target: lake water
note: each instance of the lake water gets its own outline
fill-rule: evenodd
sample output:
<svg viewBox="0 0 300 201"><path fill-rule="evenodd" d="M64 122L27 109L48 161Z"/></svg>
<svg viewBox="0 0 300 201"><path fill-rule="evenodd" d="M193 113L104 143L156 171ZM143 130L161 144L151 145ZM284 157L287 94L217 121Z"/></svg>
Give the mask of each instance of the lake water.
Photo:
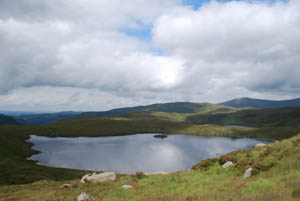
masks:
<svg viewBox="0 0 300 201"><path fill-rule="evenodd" d="M250 148L259 143L268 143L269 141L255 139L243 138L236 139L223 137L208 137L184 135L168 135L168 138L163 139L153 138L154 134L139 134L135 135L110 137L100 137L52 138L37 136L32 136L28 141L34 144L33 149L34 149L42 152L29 158L38 161L38 164L49 166L88 170L114 171L120 173L134 173L140 171L147 173L158 172L172 172L182 170L187 170L197 163L206 158L217 157L222 154L241 149Z"/></svg>

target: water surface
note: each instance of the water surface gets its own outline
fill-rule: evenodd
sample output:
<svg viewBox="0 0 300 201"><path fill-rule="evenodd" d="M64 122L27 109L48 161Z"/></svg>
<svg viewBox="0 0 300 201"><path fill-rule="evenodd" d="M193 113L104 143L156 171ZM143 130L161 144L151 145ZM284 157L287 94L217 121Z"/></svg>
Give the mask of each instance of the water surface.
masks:
<svg viewBox="0 0 300 201"><path fill-rule="evenodd" d="M168 138L162 139L154 138L154 134L139 134L135 135L110 137L100 137L52 138L37 136L32 136L28 141L34 144L33 149L40 151L42 152L32 156L30 159L39 161L38 164L49 166L88 170L114 171L120 173L134 173L138 171L142 171L147 173L156 172L170 172L189 169L194 165L204 159L212 157L216 157L222 154L241 149L250 148L259 143L268 143L268 141L255 139L243 138L236 139L223 137L208 137L184 135L168 135Z"/></svg>

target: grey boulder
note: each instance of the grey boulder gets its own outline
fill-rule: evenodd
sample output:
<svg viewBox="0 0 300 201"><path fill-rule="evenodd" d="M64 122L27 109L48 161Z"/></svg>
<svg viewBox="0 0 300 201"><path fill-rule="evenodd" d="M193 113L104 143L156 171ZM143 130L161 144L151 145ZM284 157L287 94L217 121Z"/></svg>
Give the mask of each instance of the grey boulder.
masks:
<svg viewBox="0 0 300 201"><path fill-rule="evenodd" d="M233 166L233 162L229 161L222 165L223 168L227 168Z"/></svg>
<svg viewBox="0 0 300 201"><path fill-rule="evenodd" d="M94 183L108 181L114 181L116 178L116 174L113 172L106 172L102 173L98 173L100 174L94 173L92 175L88 174L83 176L80 182L81 183L83 184L88 183Z"/></svg>
<svg viewBox="0 0 300 201"><path fill-rule="evenodd" d="M93 200L95 200L95 198L92 197L94 196L90 196L92 195L85 193L87 192L83 192L77 197L77 201Z"/></svg>
<svg viewBox="0 0 300 201"><path fill-rule="evenodd" d="M129 189L134 187L130 185L122 185L124 186L120 186L124 189Z"/></svg>
<svg viewBox="0 0 300 201"><path fill-rule="evenodd" d="M255 145L257 147L262 147L267 145L263 143L260 143Z"/></svg>
<svg viewBox="0 0 300 201"><path fill-rule="evenodd" d="M244 179L250 177L253 169L252 168L248 168L245 172L244 177Z"/></svg>

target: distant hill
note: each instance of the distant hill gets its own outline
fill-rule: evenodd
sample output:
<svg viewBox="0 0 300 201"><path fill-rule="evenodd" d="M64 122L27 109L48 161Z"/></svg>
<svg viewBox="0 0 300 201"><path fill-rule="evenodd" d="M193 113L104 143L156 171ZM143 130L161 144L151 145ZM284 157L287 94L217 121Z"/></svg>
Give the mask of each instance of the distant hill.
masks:
<svg viewBox="0 0 300 201"><path fill-rule="evenodd" d="M127 113L138 112L138 111L143 112L157 112L172 113L187 114L194 113L207 110L213 108L221 108L225 110L230 108L228 107L223 107L208 103L203 103L181 102L173 102L171 103L161 103L144 106L128 107L113 109L108 111L96 112L84 112L79 116L92 116L99 117L116 116L123 115Z"/></svg>
<svg viewBox="0 0 300 201"><path fill-rule="evenodd" d="M18 111L4 110L0 110L0 114L3 114L9 116L14 116L12 117L18 116L27 115L40 114L44 114L49 112L44 112L28 111Z"/></svg>
<svg viewBox="0 0 300 201"><path fill-rule="evenodd" d="M12 117L6 115L0 114L0 125L17 125L19 124L17 120Z"/></svg>
<svg viewBox="0 0 300 201"><path fill-rule="evenodd" d="M224 111L231 110L231 108L224 106L220 106L208 103L202 103L180 102L175 102L171 103L162 103L143 106L127 107L122 108L118 108L106 111L81 112L71 112L73 111L54 113L35 114L16 116L16 119L23 124L28 125L41 125L55 122L76 117L103 117L118 116L123 115L128 113L139 112L143 112L150 113L155 112L170 113L189 114L214 109L218 109L219 112ZM139 113L133 115L137 115L141 116L140 113Z"/></svg>
<svg viewBox="0 0 300 201"><path fill-rule="evenodd" d="M109 117L127 115L127 117L144 118L148 118L148 115L154 115L158 117L166 118L172 118L173 120L184 119L188 116L202 114L206 113L215 114L234 112L239 108L250 107L263 109L268 108L291 107L295 107L300 106L300 99L289 100L281 101L276 101L256 99L246 98L241 98L225 102L217 105L209 103L176 102L168 103L163 103L141 106L118 108L106 111L80 112L75 112L71 111L55 113L34 114L15 116L16 120L22 124L29 125L41 125L55 122L76 117Z"/></svg>
<svg viewBox="0 0 300 201"><path fill-rule="evenodd" d="M281 100L277 101L271 100L255 99L249 98L237 98L239 99L235 99L225 102L218 104L220 105L224 105L237 108L253 107L256 108L271 108L290 107L300 107L300 98L296 99L288 100Z"/></svg>
<svg viewBox="0 0 300 201"><path fill-rule="evenodd" d="M75 117L81 114L81 112L66 111L66 112L51 113L43 114L39 114L23 115L16 117L17 121L23 124L30 125L41 125L67 119L74 117Z"/></svg>
<svg viewBox="0 0 300 201"><path fill-rule="evenodd" d="M205 124L228 125L237 125L253 127L267 127L282 126L299 127L300 123L300 107L293 107L295 108L288 107L278 108L256 109L240 109L239 111L228 113L216 113L198 114L187 117L187 121L193 124Z"/></svg>
<svg viewBox="0 0 300 201"><path fill-rule="evenodd" d="M169 103L157 104L151 105L146 107L145 110L155 112L177 113L185 114L198 112L199 111L204 110L212 106L214 104L206 103L201 103L183 102L172 102L174 103Z"/></svg>
<svg viewBox="0 0 300 201"><path fill-rule="evenodd" d="M103 117L116 116L123 115L127 113L139 111L156 112L180 113L184 114L185 113L192 113L209 107L213 104L204 103L202 104L198 103L180 102L176 102L174 103L170 103L156 104L144 106L126 107L122 108L118 108L106 111L81 112L71 112L73 111L67 112L52 113L38 114L34 114L17 116L16 119L23 124L30 125L41 125L56 122L62 120L69 119L75 117L87 117L85 116L94 117Z"/></svg>
<svg viewBox="0 0 300 201"><path fill-rule="evenodd" d="M95 116L99 117L108 116L112 116L126 114L124 113L131 112L141 110L147 107L148 106L138 106L134 107L127 107L114 109L106 111L101 111L97 112L99 111L91 112L83 112L83 113L79 115L81 116Z"/></svg>

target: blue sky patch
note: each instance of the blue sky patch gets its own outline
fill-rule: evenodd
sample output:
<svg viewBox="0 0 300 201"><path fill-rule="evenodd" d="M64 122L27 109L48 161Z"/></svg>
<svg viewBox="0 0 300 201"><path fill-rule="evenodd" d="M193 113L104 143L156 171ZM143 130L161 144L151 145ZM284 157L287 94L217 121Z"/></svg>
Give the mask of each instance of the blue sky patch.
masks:
<svg viewBox="0 0 300 201"><path fill-rule="evenodd" d="M211 1L212 0L183 0L183 5L188 5L193 6L195 10L202 6L202 5ZM272 3L281 1L282 2L287 2L290 0L235 0L236 1L240 1L253 2L251 3L256 2L265 2ZM233 1L233 0L217 0L217 2L228 2Z"/></svg>
<svg viewBox="0 0 300 201"><path fill-rule="evenodd" d="M137 21L136 23L138 24L139 28L126 28L121 30L121 32L122 32L129 36L135 37L147 42L150 42L152 38L151 30L152 26L143 24L143 22ZM183 0L183 5L186 5L191 6L196 10L204 4L207 3L208 3L212 0ZM221 2L240 1L244 1L253 3L254 2L266 2L270 3L279 2L287 2L290 0L217 0L217 2ZM159 50L159 54L163 54L160 52Z"/></svg>

